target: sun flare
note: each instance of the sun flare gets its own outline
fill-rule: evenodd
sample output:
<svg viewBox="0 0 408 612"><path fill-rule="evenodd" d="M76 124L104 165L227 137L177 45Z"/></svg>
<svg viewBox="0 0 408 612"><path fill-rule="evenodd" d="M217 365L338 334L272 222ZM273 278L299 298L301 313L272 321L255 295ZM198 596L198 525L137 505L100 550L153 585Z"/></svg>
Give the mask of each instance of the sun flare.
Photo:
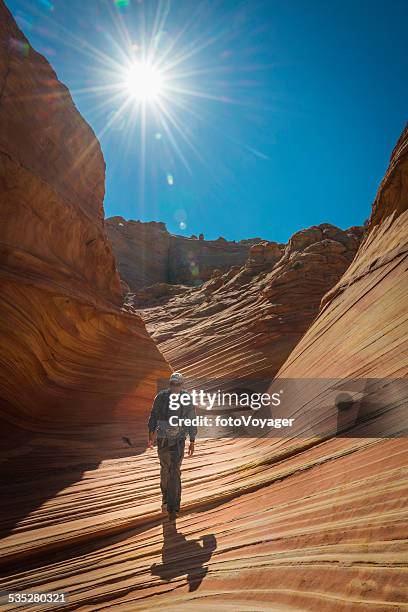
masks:
<svg viewBox="0 0 408 612"><path fill-rule="evenodd" d="M128 69L125 76L125 87L130 96L136 100L142 102L152 102L158 99L163 92L163 77L159 69L152 64L141 62L135 62Z"/></svg>
<svg viewBox="0 0 408 612"><path fill-rule="evenodd" d="M146 171L152 154L157 155L164 165L163 179L169 187L173 187L175 159L179 161L188 172L192 173L192 157L204 164L208 164L195 140L199 133L199 124L214 111L214 103L225 104L243 104L242 98L231 96L229 54L223 55L218 48L223 39L223 30L212 33L204 29L196 32L193 26L187 23L180 29L173 29L169 20L169 0L158 0L156 14L144 14L144 4L139 2L137 10L144 16L128 28L121 14L114 15L113 29L106 32L109 54L91 45L84 46L84 53L95 61L95 82L79 91L84 96L100 97L94 111L101 119L101 127L97 134L99 139L122 133L123 154L137 147L138 153L140 200L144 199L144 187L146 180Z"/></svg>

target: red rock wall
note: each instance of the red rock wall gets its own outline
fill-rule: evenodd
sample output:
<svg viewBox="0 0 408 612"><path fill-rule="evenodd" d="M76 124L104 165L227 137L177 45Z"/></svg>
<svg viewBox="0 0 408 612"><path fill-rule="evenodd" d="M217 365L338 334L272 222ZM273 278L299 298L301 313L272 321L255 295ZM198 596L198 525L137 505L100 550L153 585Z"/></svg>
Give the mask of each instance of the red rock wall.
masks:
<svg viewBox="0 0 408 612"><path fill-rule="evenodd" d="M133 292L141 287L167 281L169 261L168 256L170 240L170 236L164 224L155 222L145 223L138 221L127 221L121 216L106 219L106 230L116 258L121 279L125 281Z"/></svg>
<svg viewBox="0 0 408 612"><path fill-rule="evenodd" d="M199 289L187 289L172 297L172 288L168 285L168 298L147 300L149 289L137 293L127 300L143 307L140 312L160 349L173 366L184 371L190 380L255 378L268 379L275 374L317 315L321 299L341 277L355 256L363 231L360 227L343 231L329 224L323 224L295 233L286 246L266 242L253 245L246 265L242 267L235 266L223 275L220 271ZM155 296L155 287L150 287L150 295Z"/></svg>
<svg viewBox="0 0 408 612"><path fill-rule="evenodd" d="M127 283L131 291L136 291L144 287L159 283L196 285L208 280L216 268L224 272L234 265L241 265L245 263L251 246L256 239L233 242L222 239L214 240L191 238L170 234L163 223L153 222L127 221L121 217L111 217L106 220L106 229L116 258L121 279Z"/></svg>
<svg viewBox="0 0 408 612"><path fill-rule="evenodd" d="M408 517L406 470L408 463L408 442L406 438L392 439L354 437L349 440L327 440L310 451L300 446L299 453L308 469L303 478L298 476L298 486L309 492L317 484L313 498L305 497L301 515L301 532L310 534L307 539L309 550L298 563L295 582L291 584L292 571L285 576L282 572L283 562L270 569L269 578L271 582L280 581L273 597L282 604L309 610L315 605L325 609L403 609L408 599L404 569L408 543L402 528ZM392 379L408 379L408 131L406 127L393 153L388 170L376 197L366 236L352 264L336 286L325 296L320 314L280 370L278 377L315 379L338 378L349 380L366 378L379 380L378 393L387 390ZM320 384L302 387L302 392L291 398L293 413L304 413L308 408L325 399ZM383 402L382 409L402 410L397 427L403 427L408 403L407 384L399 386L400 393ZM309 461L318 448L324 449L326 466L310 467ZM339 445L343 445L348 455L347 459L338 457ZM287 542L288 555L294 555L296 546ZM361 435L365 428L360 426L353 435ZM331 476L326 479L327 469Z"/></svg>
<svg viewBox="0 0 408 612"><path fill-rule="evenodd" d="M75 108L68 90L58 80L48 62L31 48L4 5L0 2L0 274L1 284L0 307L0 372L1 418L14 425L43 430L62 424L92 424L109 419L129 399L144 406L155 390L155 376L168 372L168 366L147 334L141 319L124 315L121 310L122 297L120 282L111 248L104 229L103 206L105 165L98 140Z"/></svg>
<svg viewBox="0 0 408 612"><path fill-rule="evenodd" d="M399 378L407 375L407 363L404 356L407 345L407 277L406 263L408 243L408 130L406 127L393 153L389 167L375 200L366 235L353 262L339 282L324 298L320 315L293 352L281 371L284 376L298 376L338 377L359 375L369 377ZM325 351L331 355L330 359L325 359Z"/></svg>
<svg viewBox="0 0 408 612"><path fill-rule="evenodd" d="M45 266L50 266L53 278L58 274L59 283L71 285L71 281L90 285L100 296L120 304L120 287L111 250L103 230L104 162L98 141L90 128L81 118L66 87L58 81L48 62L31 48L2 3L0 30L1 49L0 66L0 105L1 203L2 260L11 269L24 267L34 273L45 272Z"/></svg>

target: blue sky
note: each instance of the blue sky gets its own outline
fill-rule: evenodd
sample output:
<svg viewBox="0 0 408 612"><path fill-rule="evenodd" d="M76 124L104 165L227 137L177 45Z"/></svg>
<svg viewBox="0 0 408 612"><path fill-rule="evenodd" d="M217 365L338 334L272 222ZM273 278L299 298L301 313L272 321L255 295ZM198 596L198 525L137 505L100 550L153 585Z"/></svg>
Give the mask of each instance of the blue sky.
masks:
<svg viewBox="0 0 408 612"><path fill-rule="evenodd" d="M294 231L326 221L344 227L363 223L368 215L391 152L407 118L408 82L408 38L406 34L408 7L407 0L246 0L172 0L7 0L7 4L33 46L49 59L61 80L70 88L77 107L99 136L106 162L105 216L118 215L133 219L164 221L171 232L187 235L203 232L208 239L223 236L231 240L257 236L284 242ZM179 85L167 107L177 127L147 105L142 138L142 119L133 102L119 115L120 101L112 93L111 82L117 83L124 57L151 43L152 35L157 58L167 52L167 73ZM157 15L163 18L157 28Z"/></svg>

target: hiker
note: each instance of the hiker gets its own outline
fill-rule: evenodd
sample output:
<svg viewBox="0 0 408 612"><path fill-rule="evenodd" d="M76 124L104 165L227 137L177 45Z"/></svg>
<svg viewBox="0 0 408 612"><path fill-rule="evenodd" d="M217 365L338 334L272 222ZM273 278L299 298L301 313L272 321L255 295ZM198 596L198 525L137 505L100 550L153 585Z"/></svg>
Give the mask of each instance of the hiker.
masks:
<svg viewBox="0 0 408 612"><path fill-rule="evenodd" d="M162 497L162 512L168 512L170 520L174 521L177 517L180 509L181 491L181 475L180 468L184 453L186 437L188 433L189 441L188 456L192 456L194 452L194 444L197 433L197 427L193 426L177 425L170 424L169 419L183 422L184 419L195 419L195 410L189 394L183 388L183 377L179 372L175 372L170 376L168 389L160 391L155 397L148 423L148 450L153 448L155 433L157 433L158 456L160 461L160 482ZM177 409L171 407L171 398L180 398ZM170 419L175 416L179 419Z"/></svg>

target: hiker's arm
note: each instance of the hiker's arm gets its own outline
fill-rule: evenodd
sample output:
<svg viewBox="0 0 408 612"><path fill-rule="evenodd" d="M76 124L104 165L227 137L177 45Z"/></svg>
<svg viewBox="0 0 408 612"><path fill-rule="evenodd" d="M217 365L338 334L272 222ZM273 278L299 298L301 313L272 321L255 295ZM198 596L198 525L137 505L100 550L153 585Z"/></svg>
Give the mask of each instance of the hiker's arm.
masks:
<svg viewBox="0 0 408 612"><path fill-rule="evenodd" d="M158 423L158 413L160 398L159 400L159 394L155 397L149 418L148 423L148 448L153 448L154 438Z"/></svg>
<svg viewBox="0 0 408 612"><path fill-rule="evenodd" d="M198 430L196 425L190 425L188 428L188 433L190 441L188 452L188 456L192 456L194 452L195 445L195 441L197 434ZM193 419L197 418L196 417L196 412L193 403L191 403L188 408L188 418Z"/></svg>
<svg viewBox="0 0 408 612"><path fill-rule="evenodd" d="M154 442L155 431L150 431L149 429L148 438L148 447L149 449L153 448Z"/></svg>

